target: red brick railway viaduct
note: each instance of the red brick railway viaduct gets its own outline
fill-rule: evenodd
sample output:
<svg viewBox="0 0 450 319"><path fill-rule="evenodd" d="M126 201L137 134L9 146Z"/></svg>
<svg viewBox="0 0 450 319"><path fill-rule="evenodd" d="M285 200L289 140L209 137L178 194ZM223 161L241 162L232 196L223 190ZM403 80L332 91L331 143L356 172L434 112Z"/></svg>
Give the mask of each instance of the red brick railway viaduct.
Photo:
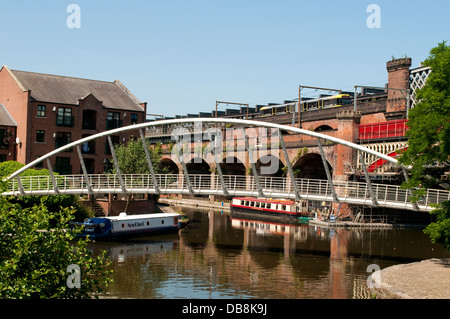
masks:
<svg viewBox="0 0 450 319"><path fill-rule="evenodd" d="M387 90L380 93L358 97L356 111L353 104L337 108L329 108L305 112L301 112L301 127L308 130L315 131L355 143L363 143L359 139L359 129L361 125L388 122L393 120L406 119L407 113L407 100L400 90ZM299 168L304 178L326 178L317 142L314 138L299 134L292 134L284 132L283 136L290 161L294 169ZM357 163L357 155L355 150L342 145L331 143L322 143L325 155L329 165L332 170L333 178L339 180L346 180L354 174ZM387 62L388 80L387 88L401 89L405 90L409 89L409 78L411 62L409 57ZM205 172L205 168L213 172L215 165L214 161L203 159L203 163L188 163L190 162L198 162L198 155L191 155L187 161L190 173ZM250 168L248 157L234 156L240 161L233 164L227 163L221 165L222 169L231 173L241 172L243 174L248 173ZM282 115L262 117L255 114L254 120L265 121L292 126L293 114L289 113ZM280 161L280 165L286 166L286 159L282 150L277 148L268 153ZM259 154L255 152L255 161L258 160L256 167L260 167L261 158L268 155L267 153ZM169 163L174 167L170 153L163 157L163 163ZM297 115L295 115L295 127L299 127ZM382 143L387 140L367 141L371 142ZM181 164L177 164L178 171L182 170ZM236 118L236 114L223 117ZM190 148L194 150L196 144L192 143ZM262 138L262 144L269 142ZM226 153L221 160L225 162ZM397 140L405 139L401 135ZM237 143L243 147L242 141ZM246 153L240 151L241 155Z"/></svg>
<svg viewBox="0 0 450 319"><path fill-rule="evenodd" d="M405 93L410 87L410 76L411 58L403 58L387 62L388 83L384 92L367 95L358 94L356 111L353 104L336 108L328 108L301 113L301 128L319 132L358 144L381 144L394 141L407 143L404 134L397 135L394 140L384 139L372 139L360 140L359 131L361 126L407 119L407 110L408 104ZM304 178L314 178L327 179L316 139L305 135L283 132L283 137L287 150L288 156L295 173ZM356 151L350 148L339 144L322 142L323 150L334 180L347 180L357 177L358 155ZM250 174L251 166L245 152L240 152L241 156L234 156L233 163L228 163L226 152L222 157L221 167L224 174ZM196 174L210 171L214 174L216 163L212 160L203 159L201 155L191 155L186 162L189 173ZM286 166L286 159L281 148L276 148L262 154L255 152L254 157L257 169L265 165L260 163L271 154L272 160L279 161L279 166ZM293 113L266 117L260 117L258 113L254 113L253 119L287 125L292 125L293 119ZM170 154L166 154L162 161L182 174L182 165L173 163ZM333 203L333 209L340 210L340 214L353 214L349 205ZM295 114L294 126L299 127L297 114ZM222 117L235 118L242 118L242 116L226 115ZM263 144L271 142L263 138L259 142ZM243 141L234 143L243 147ZM191 148L195 149L195 144L191 143ZM360 170L358 176L363 176ZM275 175L283 171L278 170Z"/></svg>

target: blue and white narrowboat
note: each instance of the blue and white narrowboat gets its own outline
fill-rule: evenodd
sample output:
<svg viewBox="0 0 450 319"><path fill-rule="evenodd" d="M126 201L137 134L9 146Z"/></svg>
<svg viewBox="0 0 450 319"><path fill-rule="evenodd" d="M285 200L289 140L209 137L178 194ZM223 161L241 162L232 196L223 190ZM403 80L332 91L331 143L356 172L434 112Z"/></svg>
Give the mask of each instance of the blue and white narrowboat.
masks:
<svg viewBox="0 0 450 319"><path fill-rule="evenodd" d="M156 213L150 214L128 215L125 213L120 213L119 216L87 218L83 223L74 223L83 226L81 236L96 239L113 238L118 237L151 234L157 234L171 232L177 232L180 228L180 214L176 213Z"/></svg>

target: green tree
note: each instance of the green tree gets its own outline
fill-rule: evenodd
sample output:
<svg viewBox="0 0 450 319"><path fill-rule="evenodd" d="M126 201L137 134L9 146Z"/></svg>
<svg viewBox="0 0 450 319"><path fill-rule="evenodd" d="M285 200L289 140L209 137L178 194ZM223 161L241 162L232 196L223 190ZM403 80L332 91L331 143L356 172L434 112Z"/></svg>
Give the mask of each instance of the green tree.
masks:
<svg viewBox="0 0 450 319"><path fill-rule="evenodd" d="M424 87L417 92L418 104L410 111L408 122L409 129L407 133L409 147L399 158L400 163L411 166L409 181L404 183L405 187L412 189L422 184L422 190L439 185L439 176L444 172L449 170L450 148L450 48L445 41L431 49L429 57L424 61L424 65L431 67L431 72ZM449 220L449 203L443 203L432 213L437 216L436 222L429 225L425 231L434 242L448 244L450 234L448 230ZM416 190L415 195L416 200L421 194L421 190Z"/></svg>
<svg viewBox="0 0 450 319"><path fill-rule="evenodd" d="M430 213L436 216L436 222L432 223L426 227L424 231L431 239L435 243L442 244L446 249L450 250L450 201L445 201Z"/></svg>
<svg viewBox="0 0 450 319"><path fill-rule="evenodd" d="M6 198L0 197L0 298L28 299L47 298L92 298L94 293L100 293L110 282L110 263L104 253L94 258L87 248L88 239L77 239L76 234L79 230L69 230L69 223L73 218L73 208L64 208L56 213L49 212L45 204L45 196L39 204L25 209L19 205L9 202ZM80 269L79 277L80 281L79 288L69 285L68 280L71 274L67 268L72 265L77 265Z"/></svg>
<svg viewBox="0 0 450 319"><path fill-rule="evenodd" d="M118 163L122 174L150 174L150 171L147 162L145 153L141 139L132 139L126 144L119 144L114 147ZM157 174L164 174L168 173L168 169L161 166L162 148L160 144L157 144L153 147L149 147L149 153L154 171ZM115 173L115 167L113 171Z"/></svg>
<svg viewBox="0 0 450 319"><path fill-rule="evenodd" d="M117 144L114 148L121 174L150 174L150 170L147 161L143 144L141 139L130 139L127 144ZM156 145L148 149L153 169L156 174L167 174L169 170L161 165L162 151L163 153L161 144L156 144ZM127 203L125 208L125 212L127 211L130 201L133 200L134 196L129 194L127 197ZM154 196L156 202L159 196ZM114 168L112 173L116 173L116 169Z"/></svg>

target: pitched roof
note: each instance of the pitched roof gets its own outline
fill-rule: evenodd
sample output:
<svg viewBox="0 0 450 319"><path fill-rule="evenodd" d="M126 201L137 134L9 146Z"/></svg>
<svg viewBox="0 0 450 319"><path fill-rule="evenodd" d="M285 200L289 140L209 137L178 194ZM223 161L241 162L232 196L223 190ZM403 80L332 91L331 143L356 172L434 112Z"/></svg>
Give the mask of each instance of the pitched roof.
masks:
<svg viewBox="0 0 450 319"><path fill-rule="evenodd" d="M47 74L29 72L16 70L11 71L21 86L27 90L31 90L31 98L37 101L67 104L78 104L79 100L91 94L95 96L102 103L105 108L118 109L133 111L145 111L139 104L139 100L118 81L110 82L70 77Z"/></svg>
<svg viewBox="0 0 450 319"><path fill-rule="evenodd" d="M0 126L17 126L17 124L3 105L4 104L0 104Z"/></svg>

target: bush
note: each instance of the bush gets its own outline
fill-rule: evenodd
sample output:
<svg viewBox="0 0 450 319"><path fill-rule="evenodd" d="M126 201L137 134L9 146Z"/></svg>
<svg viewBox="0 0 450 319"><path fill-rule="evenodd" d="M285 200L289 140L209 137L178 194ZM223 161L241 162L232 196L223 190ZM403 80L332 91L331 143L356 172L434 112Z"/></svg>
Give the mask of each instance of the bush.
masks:
<svg viewBox="0 0 450 319"><path fill-rule="evenodd" d="M14 204L20 204L22 208L30 208L35 205L39 205L41 201L43 201L48 210L52 213L56 213L63 208L74 208L74 216L76 221L81 221L88 217L93 217L93 212L86 208L75 195L56 195L54 196L35 196L11 197L7 200ZM8 161L0 163L0 179L7 177L24 166L25 165L15 161ZM28 169L19 176L47 176L51 173L46 169ZM23 182L25 190L28 188L26 182Z"/></svg>
<svg viewBox="0 0 450 319"><path fill-rule="evenodd" d="M446 201L442 203L430 213L436 217L436 221L427 226L424 230L424 233L428 235L433 243L441 244L448 250L450 250L450 201Z"/></svg>
<svg viewBox="0 0 450 319"><path fill-rule="evenodd" d="M76 239L77 230L69 231L69 223L73 218L74 209L64 208L56 213L50 212L47 208L44 200L29 208L23 208L18 204L13 204L4 198L0 198L0 298L91 298L93 293L101 293L111 280L107 277L111 274L110 263L106 258L105 252L95 259L87 249L88 239ZM77 265L80 269L80 288L72 287L68 284L69 275L67 268L72 265Z"/></svg>

